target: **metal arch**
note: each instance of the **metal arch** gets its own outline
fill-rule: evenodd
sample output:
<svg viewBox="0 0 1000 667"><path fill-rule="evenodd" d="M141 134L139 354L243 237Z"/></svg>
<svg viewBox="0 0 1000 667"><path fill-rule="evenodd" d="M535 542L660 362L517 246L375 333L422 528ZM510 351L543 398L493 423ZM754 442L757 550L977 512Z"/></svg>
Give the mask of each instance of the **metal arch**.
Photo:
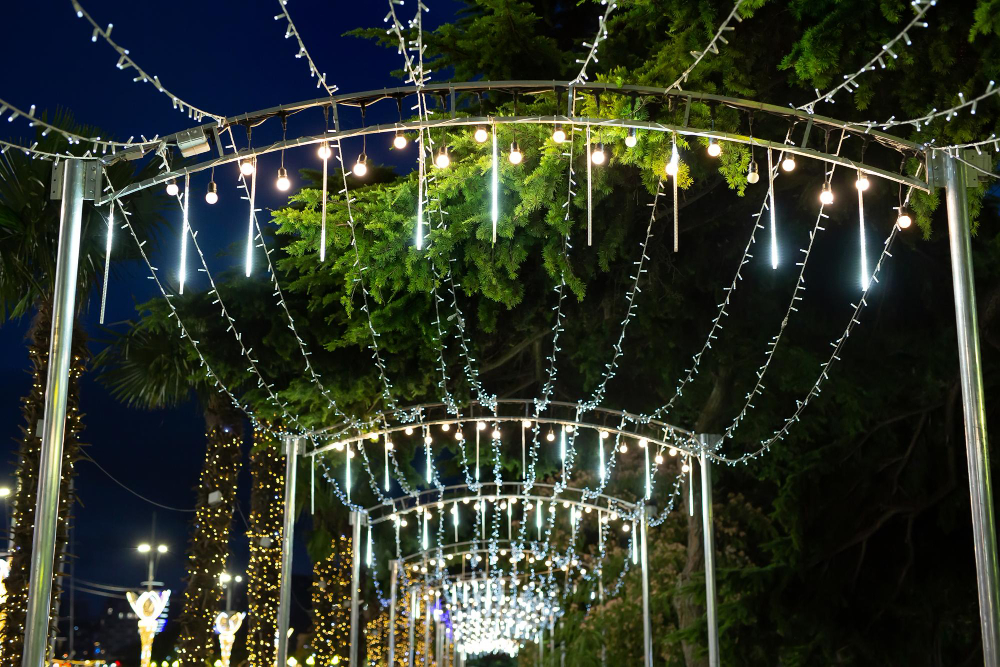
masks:
<svg viewBox="0 0 1000 667"><path fill-rule="evenodd" d="M251 157L255 157L292 148L317 144L328 141L404 131L414 131L424 128L438 129L442 128L497 124L561 124L567 126L612 127L627 129L641 129L681 135L714 138L719 141L744 144L814 159L828 163L843 166L927 192L931 190L925 181L839 156L800 146L714 130L631 119L612 119L554 115L550 116L499 116L446 118L381 124L345 130L334 130L318 135L309 135L277 142L258 148L242 150L190 166L161 173L148 179L128 185L116 192L111 192L98 201L99 205L169 181Z"/></svg>
<svg viewBox="0 0 1000 667"><path fill-rule="evenodd" d="M786 107L718 95L641 86L611 86L599 83L579 84L551 81L506 81L445 83L424 86L419 90L425 95L448 97L452 100L451 116L445 118L376 125L346 130L338 129L319 135L311 135L274 143L258 149L247 149L184 168L163 173L102 197L100 204L179 177L236 161L242 158L325 141L422 128L441 128L493 123L504 124L518 123L582 125L631 128L715 138L720 140L778 150L856 169L866 173L927 191L929 187L926 182L809 148L701 128L627 119L586 118L571 115L455 117L454 93L513 92L537 94L586 91L684 100L688 105L693 101L710 102L806 122L830 130L837 129L871 138L892 149L926 159L925 146L874 130L866 130L842 121ZM218 132L220 127L258 124L272 117L289 115L308 109L339 105L358 106L388 99L394 100L419 93L416 86L405 86L338 95L279 106L227 118L223 125L211 123L163 137L163 145L175 143L180 135L200 129L207 134ZM137 151L122 151L104 158L105 163L145 155L145 148Z"/></svg>
<svg viewBox="0 0 1000 667"><path fill-rule="evenodd" d="M533 404L533 399L498 399L496 403L500 406L519 407L526 411L520 414L483 414L478 416L423 418L424 414L436 409L448 410L444 403L429 403L398 409L393 414L406 413L421 415L421 419L408 423L399 423L393 426L385 426L347 436L348 425L331 427L309 435L311 438L329 437L331 441L315 447L305 455L314 456L333 450L341 450L345 445L362 442L366 439L378 439L410 429L416 429L426 426L457 425L479 422L494 423L521 422L528 419L540 426L570 426L577 428L604 431L617 438L645 439L651 445L660 449L673 448L690 455L700 455L701 448L694 433L659 420L645 418L639 415L622 411L599 408L588 410L586 414L606 415L619 421L624 420L636 426L644 426L645 430L634 428L620 428L616 425L601 424L591 420L550 416L534 416L526 412ZM576 412L580 406L575 403L551 401L548 406ZM378 414L368 422L387 424L388 414ZM467 407L482 407L479 401L470 401ZM335 435L325 435L329 430L341 428Z"/></svg>
<svg viewBox="0 0 1000 667"><path fill-rule="evenodd" d="M606 504L602 505L582 499L519 493L497 489L508 487L519 489L526 485L521 482L501 482L500 484L483 482L482 488L492 487L495 493L475 492L455 494L446 498L437 496L453 491L469 491L468 485L462 484L428 490L414 496L406 496L369 507L364 512L368 526L373 526L393 520L396 515L419 511L425 508L440 508L444 505L467 501L527 500L532 502L564 504L581 508L595 510L599 513L618 513L629 520L638 516L639 508L637 504L604 494L592 496L595 500L604 500ZM560 493L576 493L582 496L589 495L585 489L566 487ZM555 490L555 485L535 483L533 487Z"/></svg>

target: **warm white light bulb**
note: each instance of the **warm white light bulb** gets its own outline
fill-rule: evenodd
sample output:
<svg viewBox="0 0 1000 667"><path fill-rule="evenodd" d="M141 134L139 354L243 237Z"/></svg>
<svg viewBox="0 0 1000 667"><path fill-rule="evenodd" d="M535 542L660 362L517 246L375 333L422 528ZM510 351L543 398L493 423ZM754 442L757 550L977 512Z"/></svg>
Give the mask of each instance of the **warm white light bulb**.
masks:
<svg viewBox="0 0 1000 667"><path fill-rule="evenodd" d="M794 171L796 164L793 156L789 155L782 160L781 166L784 171L789 172Z"/></svg>
<svg viewBox="0 0 1000 667"><path fill-rule="evenodd" d="M276 184L277 189L284 192L290 189L291 184L287 174L287 170L283 167L279 168L277 177Z"/></svg>
<svg viewBox="0 0 1000 667"><path fill-rule="evenodd" d="M552 138L555 143L560 144L566 141L567 137L565 130L563 129L561 125L556 125L552 135Z"/></svg>
<svg viewBox="0 0 1000 667"><path fill-rule="evenodd" d="M547 434L546 436L546 440L550 442L554 441L555 437L554 433L550 430Z"/></svg>
<svg viewBox="0 0 1000 667"><path fill-rule="evenodd" d="M598 144L597 148L594 149L591 155L591 159L594 164L599 165L604 164L606 157L603 147L603 144Z"/></svg>
<svg viewBox="0 0 1000 667"><path fill-rule="evenodd" d="M620 444L619 451L622 453L627 453L628 449L627 445L624 441Z"/></svg>
<svg viewBox="0 0 1000 667"><path fill-rule="evenodd" d="M404 149L407 145L408 142L406 136L401 132L397 132L393 140L393 146L397 149Z"/></svg>
<svg viewBox="0 0 1000 667"><path fill-rule="evenodd" d="M324 143L319 146L317 153L318 157L323 160L329 160L332 156L332 151L328 143Z"/></svg>
<svg viewBox="0 0 1000 667"><path fill-rule="evenodd" d="M833 204L834 200L834 195L831 188L830 184L826 183L823 186L821 193L819 197L821 204L825 205L829 205Z"/></svg>
<svg viewBox="0 0 1000 667"><path fill-rule="evenodd" d="M488 133L485 127L480 126L475 130L474 137L475 141L479 143L484 143L488 138Z"/></svg>
<svg viewBox="0 0 1000 667"><path fill-rule="evenodd" d="M759 180L759 175L756 163L755 161L751 161L748 172L747 177L747 182L750 184L756 184Z"/></svg>
<svg viewBox="0 0 1000 667"><path fill-rule="evenodd" d="M721 145L714 140L716 139L710 139L709 144L707 150L708 155L712 157L717 157L722 153Z"/></svg>
<svg viewBox="0 0 1000 667"><path fill-rule="evenodd" d="M442 148L438 154L435 159L435 164L438 168L442 169L447 168L450 164L450 158L445 148Z"/></svg>
<svg viewBox="0 0 1000 667"><path fill-rule="evenodd" d="M637 146L637 136L635 128L630 129L629 133L625 139L625 145L630 148Z"/></svg>
<svg viewBox="0 0 1000 667"><path fill-rule="evenodd" d="M210 204L214 204L218 202L219 198L217 191L217 186L215 182L211 181L208 185L207 191L205 197L206 203Z"/></svg>
<svg viewBox="0 0 1000 667"><path fill-rule="evenodd" d="M364 177L367 173L366 155L363 153L359 155L359 156L357 161L352 169L353 174L358 177Z"/></svg>
<svg viewBox="0 0 1000 667"><path fill-rule="evenodd" d="M859 172L859 174L855 184L857 189L863 192L867 190L870 186L870 182L865 174Z"/></svg>
<svg viewBox="0 0 1000 667"><path fill-rule="evenodd" d="M252 159L248 158L243 160L240 164L240 171L243 176L250 176L255 172L255 167Z"/></svg>
<svg viewBox="0 0 1000 667"><path fill-rule="evenodd" d="M517 142L513 142L511 146L511 150L509 154L508 158L511 164L516 165L520 164L523 159L523 155L520 150Z"/></svg>
<svg viewBox="0 0 1000 667"><path fill-rule="evenodd" d="M901 209L898 217L896 223L899 229L905 229L909 228L912 224L913 220L911 215L907 209Z"/></svg>
<svg viewBox="0 0 1000 667"><path fill-rule="evenodd" d="M677 176L679 165L679 154L677 150L676 144L673 144L671 153L671 157L665 168L666 174L669 176Z"/></svg>
<svg viewBox="0 0 1000 667"><path fill-rule="evenodd" d="M170 196L177 196L179 192L179 187L175 181L172 180L167 183L166 188L166 193Z"/></svg>

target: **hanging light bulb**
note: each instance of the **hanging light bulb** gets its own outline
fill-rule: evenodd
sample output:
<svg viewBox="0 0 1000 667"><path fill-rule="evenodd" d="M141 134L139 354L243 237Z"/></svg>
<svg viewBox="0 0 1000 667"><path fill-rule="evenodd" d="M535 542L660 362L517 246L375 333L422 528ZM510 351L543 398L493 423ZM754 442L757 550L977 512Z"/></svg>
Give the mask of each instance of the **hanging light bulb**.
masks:
<svg viewBox="0 0 1000 667"><path fill-rule="evenodd" d="M759 180L759 175L756 162L751 160L748 171L747 178L747 182L750 184L756 184Z"/></svg>
<svg viewBox="0 0 1000 667"><path fill-rule="evenodd" d="M910 211L904 207L900 207L899 211L899 215L897 219L896 224L899 229L908 229L912 224L913 220Z"/></svg>
<svg viewBox="0 0 1000 667"><path fill-rule="evenodd" d="M323 160L329 160L332 156L332 150L327 142L323 142L317 150L317 154L319 158Z"/></svg>
<svg viewBox="0 0 1000 667"><path fill-rule="evenodd" d="M554 432L550 429L548 433L546 435L546 440L550 442L554 441L555 440L555 436Z"/></svg>
<svg viewBox="0 0 1000 667"><path fill-rule="evenodd" d="M824 206L833 204L834 200L834 195L832 191L831 185L828 183L824 183L819 198L821 204L826 205Z"/></svg>
<svg viewBox="0 0 1000 667"><path fill-rule="evenodd" d="M591 155L591 159L594 164L599 165L604 164L606 157L603 146L603 143L598 143L597 147L593 150Z"/></svg>
<svg viewBox="0 0 1000 667"><path fill-rule="evenodd" d="M166 186L166 191L167 195L172 196L177 196L179 192L179 187L174 180L169 180Z"/></svg>
<svg viewBox="0 0 1000 667"><path fill-rule="evenodd" d="M217 186L214 181L210 181L208 185L207 191L205 197L205 201L209 204L214 204L218 202L219 198L217 191Z"/></svg>
<svg viewBox="0 0 1000 667"><path fill-rule="evenodd" d="M625 145L630 148L637 146L637 136L635 128L630 128L629 133L625 139Z"/></svg>
<svg viewBox="0 0 1000 667"><path fill-rule="evenodd" d="M713 138L709 138L709 144L707 150L708 155L712 157L717 157L722 153L721 145Z"/></svg>
<svg viewBox="0 0 1000 667"><path fill-rule="evenodd" d="M401 131L397 131L393 140L393 145L395 148L400 150L405 148L408 142L406 137Z"/></svg>
<svg viewBox="0 0 1000 667"><path fill-rule="evenodd" d="M567 136L565 131L560 124L556 124L552 136L552 138L555 143L560 144L566 141Z"/></svg>
<svg viewBox="0 0 1000 667"><path fill-rule="evenodd" d="M478 126L474 134L474 138L477 143L482 143L486 142L489 136L486 128L482 126Z"/></svg>
<svg viewBox="0 0 1000 667"><path fill-rule="evenodd" d="M786 155L782 161L781 164L782 169L787 172L790 172L794 170L796 165L793 155Z"/></svg>
<svg viewBox="0 0 1000 667"><path fill-rule="evenodd" d="M280 167L278 171L276 183L276 187L281 191L285 191L289 190L291 184L287 174L287 170L283 167Z"/></svg>
<svg viewBox="0 0 1000 667"><path fill-rule="evenodd" d="M255 168L254 162L252 158L247 158L242 160L240 164L240 171L243 176L250 176L254 174Z"/></svg>
<svg viewBox="0 0 1000 667"><path fill-rule="evenodd" d="M354 175L359 177L363 177L367 174L366 153L361 153L352 169Z"/></svg>
<svg viewBox="0 0 1000 667"><path fill-rule="evenodd" d="M858 176L855 185L858 190L864 192L869 188L870 184L866 174L862 172L858 172Z"/></svg>
<svg viewBox="0 0 1000 667"><path fill-rule="evenodd" d="M447 168L450 164L450 158L447 151L447 147L442 147L435 159L435 164L438 168L443 169Z"/></svg>
<svg viewBox="0 0 1000 667"><path fill-rule="evenodd" d="M515 165L519 165L523 160L523 156L516 141L511 143L511 149L508 158L511 164Z"/></svg>
<svg viewBox="0 0 1000 667"><path fill-rule="evenodd" d="M679 155L677 149L676 144L673 144L672 148L670 161L667 163L665 171L668 176L676 176L678 172L679 160Z"/></svg>

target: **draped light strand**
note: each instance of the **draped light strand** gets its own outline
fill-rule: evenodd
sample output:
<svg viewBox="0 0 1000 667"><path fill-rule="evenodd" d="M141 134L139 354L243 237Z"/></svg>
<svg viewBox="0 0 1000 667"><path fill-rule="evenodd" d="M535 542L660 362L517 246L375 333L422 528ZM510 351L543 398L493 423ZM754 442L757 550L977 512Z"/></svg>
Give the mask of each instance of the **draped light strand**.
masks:
<svg viewBox="0 0 1000 667"><path fill-rule="evenodd" d="M317 82L316 87L324 89L329 96L333 96L338 89L336 85L328 84L326 77L326 73L319 70L308 51L287 9L288 0L278 0L278 3L281 8L281 13L275 16L273 20L278 21L283 19L287 22L287 26L285 34L285 39L295 38L298 44L299 49L295 56L297 58L304 58L309 65L311 77L316 78Z"/></svg>
<svg viewBox="0 0 1000 667"><path fill-rule="evenodd" d="M25 111L0 98L0 120L6 113L10 113L7 119L9 123L19 117L23 118L28 122L29 128L39 126L43 128L40 136L45 137L52 133L62 136L70 145L89 145L88 155L92 153L96 157L99 149L102 156L109 151L114 155L118 149L125 149L135 147L152 147L159 144L158 135L149 140L143 137L141 141L134 142L131 137L127 142L104 140L100 137L87 137L58 127L40 118L35 115L35 105L31 105L29 111Z"/></svg>
<svg viewBox="0 0 1000 667"><path fill-rule="evenodd" d="M171 99L174 107L194 121L199 122L205 117L211 118L221 127L226 121L225 116L210 113L187 102L164 87L160 82L157 76L148 74L130 57L129 50L122 47L112 40L110 35L114 25L109 23L107 28L102 28L86 11L77 0L71 0L78 17L86 20L94 29L91 41L96 42L99 36L119 54L118 69L123 70L130 68L136 70L136 75L132 80L137 83L150 83L159 91Z"/></svg>
<svg viewBox="0 0 1000 667"><path fill-rule="evenodd" d="M607 22L610 15L617 7L617 3L613 0L607 3L607 7L603 15L598 18L598 29L594 38L591 43L584 42L583 46L590 48L587 55L584 59L577 59L576 63L581 65L581 69L570 84L578 84L586 82L588 79L587 69L590 64L598 62L597 55L597 51L601 42L607 39L608 35L607 28Z"/></svg>
<svg viewBox="0 0 1000 667"><path fill-rule="evenodd" d="M682 84L686 83L689 76L709 53L718 54L718 43L728 44L728 41L724 35L725 32L732 31L736 29L728 24L735 19L738 22L742 22L742 18L737 11L746 0L737 0L737 1L727 17L720 26L711 40L704 50L700 51L692 51L691 54L695 57L695 61L686 69L677 78L667 89L667 91L677 88L678 90L682 90Z"/></svg>
<svg viewBox="0 0 1000 667"><path fill-rule="evenodd" d="M878 68L883 69L887 67L885 58L898 59L898 54L894 52L892 48L900 49L897 45L901 40L908 46L911 42L908 32L915 27L927 28L928 24L923 19L930 8L936 5L936 0L911 0L910 4L917 12L913 19L894 38L883 44L882 49L862 67L854 73L849 75L843 75L843 82L823 94L816 88L816 98L809 102L796 108L814 113L816 104L822 101L832 103L835 95L842 90L852 93L861 87L855 80L866 72L874 71Z"/></svg>

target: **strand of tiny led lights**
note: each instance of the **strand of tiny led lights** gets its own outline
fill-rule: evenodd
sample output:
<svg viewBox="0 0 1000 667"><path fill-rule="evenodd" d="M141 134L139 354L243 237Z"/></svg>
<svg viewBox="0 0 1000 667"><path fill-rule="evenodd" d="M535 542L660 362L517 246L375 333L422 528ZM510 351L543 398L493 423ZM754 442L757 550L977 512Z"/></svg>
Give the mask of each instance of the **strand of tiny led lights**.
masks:
<svg viewBox="0 0 1000 667"><path fill-rule="evenodd" d="M645 261L650 259L647 254L650 241L653 235L653 227L656 217L657 205L663 192L663 182L658 180L653 201L649 204L651 211L644 240L640 245L640 259L633 263L636 267L635 275L631 276L632 284L625 297L627 308L625 316L621 323L621 329L618 339L613 347L614 353L611 361L606 364L600 381L588 400L578 403L582 411L587 412L598 406L603 400L608 381L613 377L618 366L618 361L624 353L623 344L628 326L635 314L636 308L636 297L640 291L639 282L642 275L648 271L644 267Z"/></svg>
<svg viewBox="0 0 1000 667"><path fill-rule="evenodd" d="M60 160L70 159L93 160L98 158L94 156L75 156L71 154L62 154L54 153L37 149L39 142L35 141L29 146L25 146L4 140L0 140L0 155L11 149L22 152L32 159L39 159L58 162Z"/></svg>
<svg viewBox="0 0 1000 667"><path fill-rule="evenodd" d="M730 457L713 454L714 459L732 465L754 459L766 452L774 443L783 439L788 433L793 423L798 422L802 413L810 402L821 393L821 384L828 379L828 372L833 364L840 359L839 355L854 327L861 322L857 319L866 304L866 298L873 284L878 282L877 277L886 258L891 256L889 250L898 230L898 226L894 225L884 244L883 250L872 274L868 288L864 290L858 304L851 304L853 309L850 321L841 337L830 344L834 349L827 361L821 364L821 371L804 400L796 400L797 409L771 437L762 440L760 447L751 452L735 457Z"/></svg>
<svg viewBox="0 0 1000 667"><path fill-rule="evenodd" d="M685 371L685 375L679 382L672 397L664 404L648 415L648 419L657 419L669 413L677 399L683 395L683 390L694 378L698 374L700 365L707 351L712 348L712 341L717 339L717 332L722 329L722 319L728 316L727 308L733 295L742 279L741 271L753 256L750 251L756 242L756 232L764 227L759 221L768 207L769 191L764 196L759 212L751 216L754 222L750 236L734 276L729 286L725 290L725 297L719 305L718 310L703 344L697 353L693 355L691 368ZM780 173L775 165L772 170L772 177L776 178ZM790 138L791 128L786 134L785 142Z"/></svg>
<svg viewBox="0 0 1000 667"><path fill-rule="evenodd" d="M938 146L929 146L934 150L941 150L949 152L959 149L974 148L981 154L981 147L989 144L993 144L995 152L1000 153L1000 140L994 132L989 138L967 143Z"/></svg>
<svg viewBox="0 0 1000 667"><path fill-rule="evenodd" d="M798 311L794 305L804 297L799 294L805 290L804 277L808 261L816 239L817 233L826 229L820 224L824 219L829 217L824 211L825 205L821 202L816 220L812 229L809 234L809 239L806 247L798 251L804 255L801 261L795 264L801 268L787 308L779 326L779 331L767 344L764 363L757 369L755 386L746 394L744 405L726 429L723 435L723 439L730 439L748 414L755 407L753 401L757 396L762 395L764 389L763 380L769 368L775 352L780 342L793 313ZM824 186L829 186L836 167L834 163L825 174ZM835 155L839 156L846 133L842 131Z"/></svg>
<svg viewBox="0 0 1000 667"><path fill-rule="evenodd" d="M974 98L967 99L962 91L958 92L959 104L940 111L934 108L927 114L921 117L902 120L896 120L894 116L885 121L873 121L851 122L844 123L847 127L858 128L864 127L869 130L876 127L884 130L903 125L913 125L917 131L922 131L922 127L924 127L937 118L944 117L949 121L965 108L971 107L970 111L974 116L979 103L988 98L1000 95L1000 88L995 88L995 82L990 80L985 92Z"/></svg>
<svg viewBox="0 0 1000 667"><path fill-rule="evenodd" d="M835 94L844 89L852 93L861 86L855 80L867 71L876 71L876 63L882 69L886 68L885 57L890 57L895 60L899 56L891 49L902 39L907 46L912 43L907 32L917 26L927 28L928 24L922 20L924 16L930 8L936 5L936 0L911 0L910 5L917 9L916 15L893 39L884 44L878 54L866 63L862 68L850 75L843 75L844 82L824 93L820 93L817 87L816 92L817 97L811 101L796 108L813 114L816 104L822 101L833 103L833 98Z"/></svg>
<svg viewBox="0 0 1000 667"><path fill-rule="evenodd" d="M589 51L587 55L584 59L577 59L576 63L581 65L581 69L575 78L571 81L571 85L574 84L584 83L588 80L587 69L591 62L595 63L598 62L596 53L601 42L606 39L608 35L606 27L608 18L617 6L616 2L613 0L607 4L607 7L603 15L598 18L598 29L592 43L583 43L584 47L589 47Z"/></svg>
<svg viewBox="0 0 1000 667"><path fill-rule="evenodd" d="M29 127L41 126L45 128L41 134L44 138L53 132L65 138L70 145L88 144L92 146L91 151L96 156L98 147L102 148L105 154L109 148L114 155L117 148L128 148L138 146L152 146L160 143L156 136L151 140L144 139L140 142L121 142L101 139L101 137L86 137L63 129L35 116L35 104L27 112L0 98L0 118L9 110L10 116L6 119L11 122L20 116L28 121Z"/></svg>
<svg viewBox="0 0 1000 667"><path fill-rule="evenodd" d="M129 55L129 50L119 45L109 37L114 24L109 24L106 29L101 27L84 9L77 0L71 0L78 17L84 19L92 25L94 29L91 41L96 42L99 36L120 55L117 65L118 69L124 70L131 67L138 73L133 82L148 82L155 86L157 90L170 98L175 108L179 109L182 113L186 111L189 118L199 122L205 117L213 118L221 127L225 122L227 118L203 110L187 102L164 87L156 76L147 74Z"/></svg>
<svg viewBox="0 0 1000 667"><path fill-rule="evenodd" d="M680 91L682 84L687 82L688 77L701 62L709 52L719 54L717 43L721 41L724 44L728 44L728 40L723 36L723 32L736 30L728 24L735 18L738 22L742 22L742 17L738 15L738 10L745 0L737 0L733 8L725 20L720 26L712 39L703 51L692 51L691 54L695 57L695 61L685 70L681 74L667 89L667 91L677 88Z"/></svg>
<svg viewBox="0 0 1000 667"><path fill-rule="evenodd" d="M311 76L317 79L317 83L316 87L325 89L328 95L332 96L338 90L337 86L329 84L327 82L325 73L321 73L305 46L305 45L287 9L287 4L288 0L277 0L282 12L274 17L275 22L284 18L287 22L287 26L285 36L286 40L294 36L300 48L294 57L299 58L305 58L309 66L310 70Z"/></svg>

